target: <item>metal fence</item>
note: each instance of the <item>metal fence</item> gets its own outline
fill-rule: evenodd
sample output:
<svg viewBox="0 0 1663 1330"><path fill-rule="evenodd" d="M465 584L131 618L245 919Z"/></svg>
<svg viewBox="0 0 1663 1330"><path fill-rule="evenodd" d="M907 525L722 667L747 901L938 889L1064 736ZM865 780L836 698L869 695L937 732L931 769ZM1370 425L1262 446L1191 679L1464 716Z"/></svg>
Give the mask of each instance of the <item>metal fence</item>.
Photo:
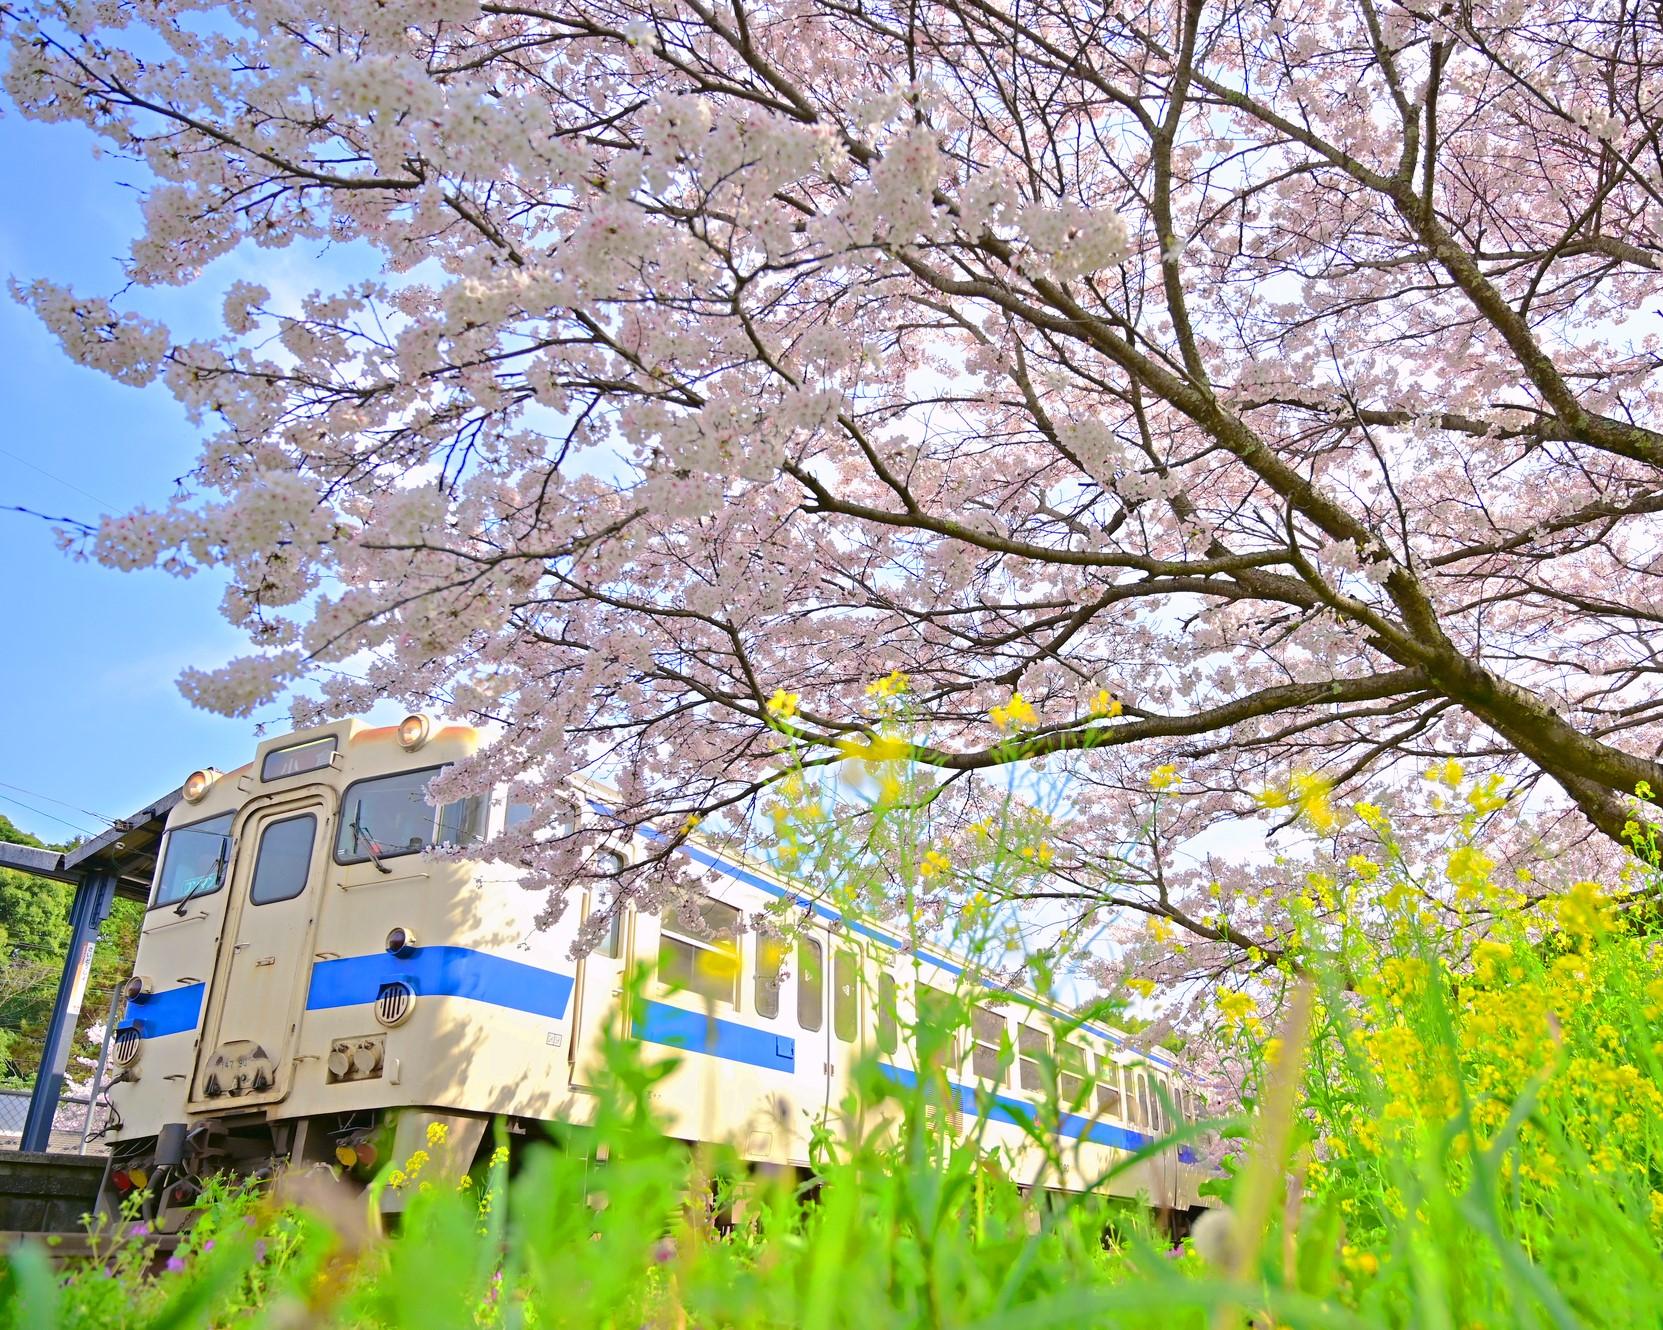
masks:
<svg viewBox="0 0 1663 1330"><path fill-rule="evenodd" d="M20 1135L25 1121L30 1095L27 1090L0 1090L0 1135Z"/></svg>
<svg viewBox="0 0 1663 1330"><path fill-rule="evenodd" d="M57 1148L62 1148L64 1136L81 1136L95 1132L103 1125L108 1111L101 1103L89 1122L89 1099L84 1095L64 1095L60 1100L54 1117L53 1134L58 1140ZM0 1147L14 1148L26 1121L30 1091L18 1089L0 1089Z"/></svg>

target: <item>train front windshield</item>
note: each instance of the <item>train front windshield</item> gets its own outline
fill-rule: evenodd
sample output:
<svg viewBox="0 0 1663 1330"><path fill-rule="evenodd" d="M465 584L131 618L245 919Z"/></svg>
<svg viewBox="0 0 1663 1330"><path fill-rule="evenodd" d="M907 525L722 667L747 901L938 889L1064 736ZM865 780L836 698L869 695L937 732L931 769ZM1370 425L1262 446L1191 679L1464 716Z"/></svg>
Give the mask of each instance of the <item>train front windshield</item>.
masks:
<svg viewBox="0 0 1663 1330"><path fill-rule="evenodd" d="M231 829L235 814L228 812L196 823L170 829L167 835L167 846L152 907L171 905L210 894L222 886L230 856Z"/></svg>

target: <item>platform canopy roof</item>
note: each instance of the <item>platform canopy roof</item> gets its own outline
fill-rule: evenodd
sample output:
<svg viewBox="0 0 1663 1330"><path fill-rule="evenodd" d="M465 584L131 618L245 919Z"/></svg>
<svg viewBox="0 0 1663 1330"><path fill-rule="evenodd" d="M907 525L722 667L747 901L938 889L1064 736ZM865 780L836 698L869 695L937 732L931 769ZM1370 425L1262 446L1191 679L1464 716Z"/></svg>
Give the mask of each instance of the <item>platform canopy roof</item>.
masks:
<svg viewBox="0 0 1663 1330"><path fill-rule="evenodd" d="M64 851L0 842L0 866L55 880L78 884L87 873L102 871L115 874L117 896L143 901L148 899L167 815L182 797L182 789L175 789L131 816L120 820L107 830L69 850Z"/></svg>

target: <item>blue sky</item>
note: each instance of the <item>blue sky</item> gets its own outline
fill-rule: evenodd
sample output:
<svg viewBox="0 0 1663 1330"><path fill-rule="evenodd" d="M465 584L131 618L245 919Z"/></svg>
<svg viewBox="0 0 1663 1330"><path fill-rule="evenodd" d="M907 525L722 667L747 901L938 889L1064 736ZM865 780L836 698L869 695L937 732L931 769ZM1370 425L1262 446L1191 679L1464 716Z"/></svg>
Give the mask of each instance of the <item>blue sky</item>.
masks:
<svg viewBox="0 0 1663 1330"><path fill-rule="evenodd" d="M121 573L60 554L47 522L0 511L0 573L4 587L0 809L17 824L50 840L102 828L94 814L121 817L174 787L196 766L237 766L251 754L256 720L283 721L281 709L253 720L228 720L190 708L173 682L184 666L218 664L245 645L217 613L222 581L206 574L182 581L159 572ZM134 390L71 363L31 313L0 293L0 400L7 405L0 433L0 503L94 522L100 513L164 502L196 456L199 435L160 384ZM0 120L0 273L25 281L45 275L97 295L114 296L124 281L119 259L138 224L133 164L91 156L91 136L74 126L33 124L10 112ZM217 321L218 293L233 275L272 268L293 279L309 256L263 252L224 260L199 288L139 293L132 305L179 325L207 332Z"/></svg>

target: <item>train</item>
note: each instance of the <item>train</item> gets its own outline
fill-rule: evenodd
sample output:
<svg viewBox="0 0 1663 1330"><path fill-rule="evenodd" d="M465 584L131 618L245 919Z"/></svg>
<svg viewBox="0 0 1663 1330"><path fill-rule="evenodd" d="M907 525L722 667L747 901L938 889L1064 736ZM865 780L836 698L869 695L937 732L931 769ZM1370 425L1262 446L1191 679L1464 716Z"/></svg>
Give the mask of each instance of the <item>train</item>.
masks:
<svg viewBox="0 0 1663 1330"><path fill-rule="evenodd" d="M521 869L468 851L533 813L506 789L441 805L429 801L428 782L490 740L480 728L413 714L394 726L349 719L266 739L242 769L193 771L168 818L122 1014L110 1033L107 1200L137 1195L158 1227L182 1223L205 1177L228 1170L255 1176L314 1166L361 1180L437 1140L443 1147L427 1173L465 1172L503 1120L523 1135L548 1122L579 1128L592 1120L603 1071L603 1035L622 1010L643 1057L677 1060L652 1095L669 1134L690 1143L725 1142L749 1168L812 1178L814 1134L836 1119L860 1064L903 1087L923 1085L946 1130L969 1130L1019 1184L1057 1190L1098 1189L1181 1217L1196 1214L1207 1172L1187 1145L1201 1100L1163 1053L1136 1049L1118 1029L1073 1018L1030 992L988 987L952 953L909 943L868 918L839 910L801 881L691 831L677 846L701 893L690 907L653 915L607 895L604 878L655 846L610 827L603 788L574 789L571 816L594 830L595 877L551 926L538 927L544 894L520 887ZM921 1055L917 1032L958 1004L963 1029ZM1039 1149L1027 1129L1049 1102L1054 1150ZM580 924L597 911L606 919L593 948L578 951ZM778 931L749 925L789 901L791 928ZM383 1207L399 1208L398 1189L383 1190Z"/></svg>

